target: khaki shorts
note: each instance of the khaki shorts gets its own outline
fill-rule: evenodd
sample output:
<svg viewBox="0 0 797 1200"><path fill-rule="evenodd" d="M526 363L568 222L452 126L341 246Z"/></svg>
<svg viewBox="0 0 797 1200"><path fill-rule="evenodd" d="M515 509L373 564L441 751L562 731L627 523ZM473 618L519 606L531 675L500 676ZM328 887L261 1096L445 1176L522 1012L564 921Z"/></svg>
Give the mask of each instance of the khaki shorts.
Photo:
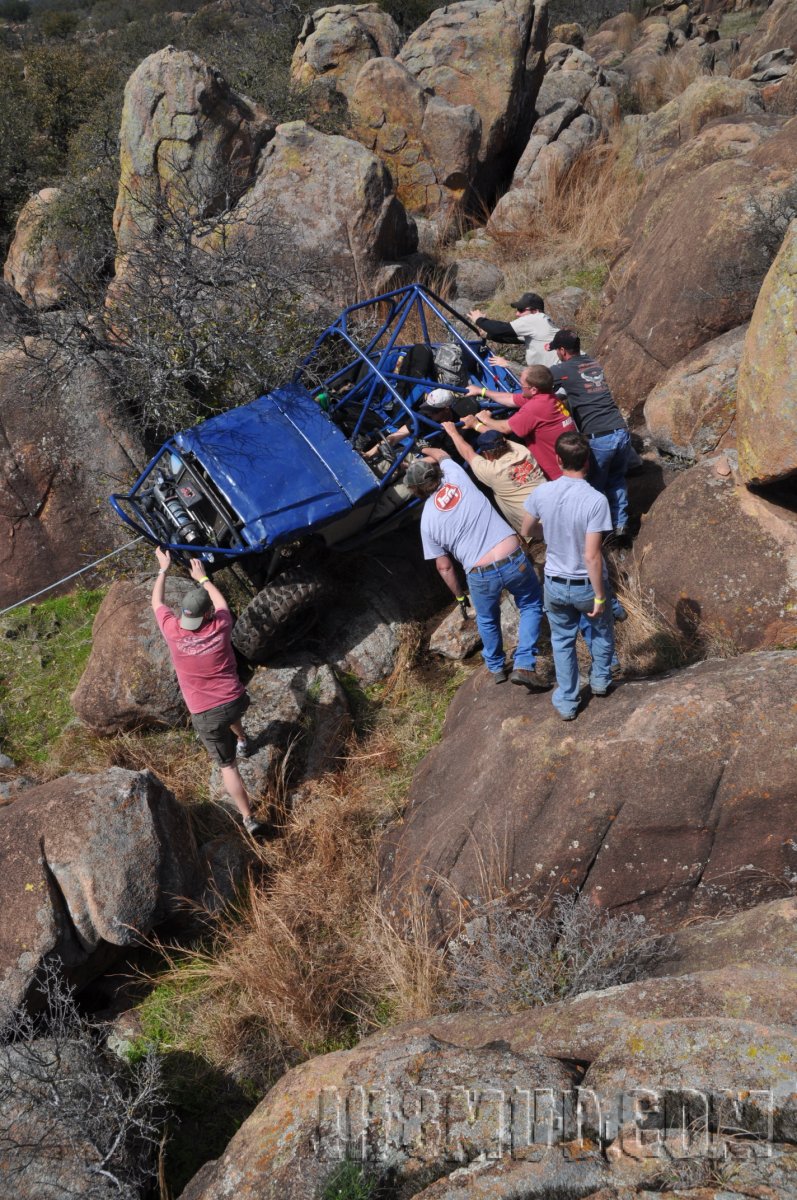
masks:
<svg viewBox="0 0 797 1200"><path fill-rule="evenodd" d="M191 716L192 723L198 736L213 760L222 766L233 766L236 758L236 736L230 728L231 724L238 722L251 704L248 694L244 693L240 697L230 702Z"/></svg>

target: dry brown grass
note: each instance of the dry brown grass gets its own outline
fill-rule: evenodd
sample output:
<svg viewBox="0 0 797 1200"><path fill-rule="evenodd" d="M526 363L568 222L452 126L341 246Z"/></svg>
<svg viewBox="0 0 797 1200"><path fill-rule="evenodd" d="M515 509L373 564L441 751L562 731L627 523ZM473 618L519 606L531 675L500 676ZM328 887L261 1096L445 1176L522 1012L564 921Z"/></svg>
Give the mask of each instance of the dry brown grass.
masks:
<svg viewBox="0 0 797 1200"><path fill-rule="evenodd" d="M376 891L378 842L381 831L401 809L415 765L437 738L451 693L464 676L461 668L448 666L432 679L413 666L419 636L415 632L405 643L395 672L378 690L378 706L365 737L353 738L342 769L303 787L279 812L280 836L260 848L260 870L253 875L237 910L217 927L206 944L192 952L166 952L167 969L157 986L177 989L189 1011L180 1036L212 1060L264 1087L288 1066L311 1055L352 1045L362 1034L393 1020L429 1015L442 985L442 967L428 930L425 910L419 902L399 931L386 916Z"/></svg>
<svg viewBox="0 0 797 1200"><path fill-rule="evenodd" d="M641 112L653 112L679 96L697 79L705 74L695 57L688 58L678 53L668 53L660 57L653 68L650 78L643 81L635 88L635 93Z"/></svg>

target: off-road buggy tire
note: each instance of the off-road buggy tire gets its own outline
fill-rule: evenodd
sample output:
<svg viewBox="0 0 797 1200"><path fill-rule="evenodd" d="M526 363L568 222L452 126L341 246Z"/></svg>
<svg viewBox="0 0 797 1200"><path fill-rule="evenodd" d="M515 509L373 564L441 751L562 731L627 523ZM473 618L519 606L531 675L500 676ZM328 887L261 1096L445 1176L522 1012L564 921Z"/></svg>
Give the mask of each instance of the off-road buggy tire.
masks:
<svg viewBox="0 0 797 1200"><path fill-rule="evenodd" d="M301 565L287 569L259 592L239 615L232 633L232 644L246 660L257 664L262 663L273 657L307 628L312 606L317 602L328 583L324 574Z"/></svg>

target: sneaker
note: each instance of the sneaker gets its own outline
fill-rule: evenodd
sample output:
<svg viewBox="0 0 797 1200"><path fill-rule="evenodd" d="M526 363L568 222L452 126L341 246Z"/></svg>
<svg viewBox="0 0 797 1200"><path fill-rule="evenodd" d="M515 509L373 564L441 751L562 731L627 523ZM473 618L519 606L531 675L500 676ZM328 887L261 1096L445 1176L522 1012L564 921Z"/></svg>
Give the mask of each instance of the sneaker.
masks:
<svg viewBox="0 0 797 1200"><path fill-rule="evenodd" d="M243 822L246 832L254 838L265 831L265 825L253 816L246 817Z"/></svg>
<svg viewBox="0 0 797 1200"><path fill-rule="evenodd" d="M252 751L250 744L247 738L245 737L242 739L237 739L236 744L236 757L247 758L251 755Z"/></svg>
<svg viewBox="0 0 797 1200"><path fill-rule="evenodd" d="M613 689L609 684L603 688L596 688L590 684L591 695L594 697L604 698L608 696Z"/></svg>
<svg viewBox="0 0 797 1200"><path fill-rule="evenodd" d="M496 671L490 671L494 684L501 684L506 682L510 675L509 669L505 666Z"/></svg>
<svg viewBox="0 0 797 1200"><path fill-rule="evenodd" d="M570 713L563 713L558 711L561 719L567 722L575 720L578 714L578 710L574 711Z"/></svg>
<svg viewBox="0 0 797 1200"><path fill-rule="evenodd" d="M526 688L533 691L539 690L543 690L548 686L537 675L535 669L519 668L515 668L512 672L509 678L512 683Z"/></svg>

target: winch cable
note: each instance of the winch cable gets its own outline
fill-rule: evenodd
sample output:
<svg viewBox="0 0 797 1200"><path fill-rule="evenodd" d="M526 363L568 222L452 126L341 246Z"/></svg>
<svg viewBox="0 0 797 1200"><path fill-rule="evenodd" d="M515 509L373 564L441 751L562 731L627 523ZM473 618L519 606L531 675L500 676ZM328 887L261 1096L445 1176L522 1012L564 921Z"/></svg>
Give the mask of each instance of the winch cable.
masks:
<svg viewBox="0 0 797 1200"><path fill-rule="evenodd" d="M91 570L103 562L129 549L144 539L142 534L138 537L78 570L66 576L25 598L1 610L0 617L30 602L69 581Z"/></svg>

